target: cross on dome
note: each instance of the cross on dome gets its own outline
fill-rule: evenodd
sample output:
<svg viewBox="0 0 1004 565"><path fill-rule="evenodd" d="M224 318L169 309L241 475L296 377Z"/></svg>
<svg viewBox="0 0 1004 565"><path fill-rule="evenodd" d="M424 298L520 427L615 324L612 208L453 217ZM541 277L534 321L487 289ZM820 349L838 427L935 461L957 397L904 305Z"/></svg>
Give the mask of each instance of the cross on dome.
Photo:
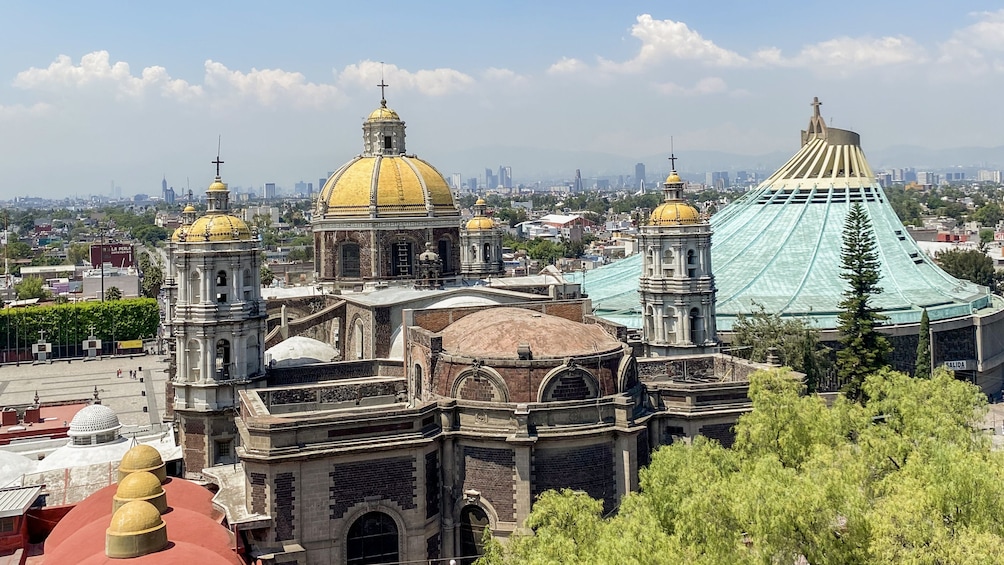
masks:
<svg viewBox="0 0 1004 565"><path fill-rule="evenodd" d="M216 165L216 176L220 178L220 165L224 163L225 162L220 159L219 153L215 160L210 162Z"/></svg>
<svg viewBox="0 0 1004 565"><path fill-rule="evenodd" d="M390 85L385 83L385 80L381 76L381 82L377 85L381 90L381 106L386 108L387 104L385 97L385 88Z"/></svg>

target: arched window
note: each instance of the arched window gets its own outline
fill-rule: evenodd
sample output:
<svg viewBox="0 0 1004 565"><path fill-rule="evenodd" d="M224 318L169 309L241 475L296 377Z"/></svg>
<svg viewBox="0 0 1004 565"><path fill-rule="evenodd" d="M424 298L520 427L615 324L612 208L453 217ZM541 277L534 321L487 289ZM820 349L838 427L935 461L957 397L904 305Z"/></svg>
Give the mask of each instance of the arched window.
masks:
<svg viewBox="0 0 1004 565"><path fill-rule="evenodd" d="M491 261L492 257L492 251L490 243L484 243L483 261L487 262Z"/></svg>
<svg viewBox="0 0 1004 565"><path fill-rule="evenodd" d="M471 255L470 258L472 262L477 260L477 245L471 245L470 250Z"/></svg>
<svg viewBox="0 0 1004 565"><path fill-rule="evenodd" d="M690 327L690 341L694 344L699 344L703 341L702 337L702 333L700 325L701 319L699 310L696 308L692 308L689 315Z"/></svg>
<svg viewBox="0 0 1004 565"><path fill-rule="evenodd" d="M381 512L368 512L355 521L349 529L346 543L347 553L347 565L361 565L387 563L394 563L399 561L397 525L391 517Z"/></svg>
<svg viewBox="0 0 1004 565"><path fill-rule="evenodd" d="M676 328L676 314L675 309L668 307L665 312L665 315L663 319L664 323L664 329L665 341L669 343L677 343Z"/></svg>
<svg viewBox="0 0 1004 565"><path fill-rule="evenodd" d="M555 376L545 383L543 392L540 400L544 402L561 401L582 400L598 397L598 386L594 377L585 370L578 368L566 370Z"/></svg>
<svg viewBox="0 0 1004 565"><path fill-rule="evenodd" d="M216 344L215 369L217 379L226 379L230 378L231 349L229 341L223 339L219 339Z"/></svg>
<svg viewBox="0 0 1004 565"><path fill-rule="evenodd" d="M243 296L245 301L250 301L252 296L252 279L251 272L248 268L243 271L242 282Z"/></svg>
<svg viewBox="0 0 1004 565"><path fill-rule="evenodd" d="M364 359L364 327L362 321L357 318L354 324L352 337L354 345L355 355L355 359Z"/></svg>
<svg viewBox="0 0 1004 565"><path fill-rule="evenodd" d="M341 244L340 276L350 278L356 278L360 277L360 248L358 244L350 242L346 242Z"/></svg>
<svg viewBox="0 0 1004 565"><path fill-rule="evenodd" d="M696 256L693 250L688 250L687 254L688 276L690 278L694 278L696 275Z"/></svg>
<svg viewBox="0 0 1004 565"><path fill-rule="evenodd" d="M674 255L672 249L664 249L662 256L662 264L663 276L670 277L674 276Z"/></svg>
<svg viewBox="0 0 1004 565"><path fill-rule="evenodd" d="M189 302L193 304L201 302L201 287L202 281L200 272L197 270L193 270L190 275L189 288Z"/></svg>
<svg viewBox="0 0 1004 565"><path fill-rule="evenodd" d="M414 387L415 393L415 398L420 399L422 398L423 376L423 368L421 364L416 363L414 367L414 373L415 383Z"/></svg>
<svg viewBox="0 0 1004 565"><path fill-rule="evenodd" d="M489 527L490 523L487 513L477 505L469 505L464 507L461 513L460 536L460 554L464 558L460 561L464 565L470 565L480 556L484 553L482 538L484 530Z"/></svg>
<svg viewBox="0 0 1004 565"><path fill-rule="evenodd" d="M197 382L200 380L201 366L201 350L199 342L195 340L190 340L187 345L188 367L188 373L187 378L183 375L181 380Z"/></svg>
<svg viewBox="0 0 1004 565"><path fill-rule="evenodd" d="M227 286L227 275L225 271L221 270L216 273L216 286Z"/></svg>

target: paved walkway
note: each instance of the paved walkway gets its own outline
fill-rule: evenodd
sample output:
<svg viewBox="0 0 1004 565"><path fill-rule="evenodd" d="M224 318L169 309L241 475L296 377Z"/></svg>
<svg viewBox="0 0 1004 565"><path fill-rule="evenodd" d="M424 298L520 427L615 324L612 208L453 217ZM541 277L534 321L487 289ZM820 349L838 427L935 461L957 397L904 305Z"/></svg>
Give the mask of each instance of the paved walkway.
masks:
<svg viewBox="0 0 1004 565"><path fill-rule="evenodd" d="M163 418L165 406L165 388L167 363L164 356L140 355L135 357L124 356L84 362L77 358L68 363L64 360L46 364L34 365L28 364L0 366L0 406L21 405L31 404L37 390L40 403L74 400L88 401L92 398L96 386L103 405L114 409L123 425L150 425L150 413L142 411L144 406L151 408L148 397L143 392L153 393L158 414ZM141 382L139 376L133 380L129 375L130 371L141 367L144 373L149 371L150 383ZM116 376L119 369L123 372L121 377Z"/></svg>

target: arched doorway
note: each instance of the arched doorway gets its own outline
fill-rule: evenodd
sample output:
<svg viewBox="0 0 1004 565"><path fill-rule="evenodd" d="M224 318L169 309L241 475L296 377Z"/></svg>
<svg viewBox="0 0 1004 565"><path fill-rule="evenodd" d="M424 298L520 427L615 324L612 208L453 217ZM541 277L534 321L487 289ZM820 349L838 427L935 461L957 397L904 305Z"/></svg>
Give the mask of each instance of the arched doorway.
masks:
<svg viewBox="0 0 1004 565"><path fill-rule="evenodd" d="M349 529L346 544L347 565L365 565L370 564L393 563L399 561L398 542L398 528L392 517L382 512L369 512L356 520Z"/></svg>
<svg viewBox="0 0 1004 565"><path fill-rule="evenodd" d="M483 533L490 523L487 513L481 507L474 505L467 505L461 512L459 541L460 541L459 553L462 558L460 561L462 565L471 565L484 551L482 539Z"/></svg>

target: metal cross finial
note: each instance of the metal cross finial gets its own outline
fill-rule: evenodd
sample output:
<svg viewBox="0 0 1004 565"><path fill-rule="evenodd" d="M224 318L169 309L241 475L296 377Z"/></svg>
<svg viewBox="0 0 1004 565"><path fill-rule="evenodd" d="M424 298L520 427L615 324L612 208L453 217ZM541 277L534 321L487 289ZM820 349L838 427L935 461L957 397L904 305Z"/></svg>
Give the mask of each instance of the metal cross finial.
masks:
<svg viewBox="0 0 1004 565"><path fill-rule="evenodd" d="M218 140L218 150L216 160L210 162L216 165L216 176L219 177L220 175L220 165L224 163L220 158L221 136Z"/></svg>
<svg viewBox="0 0 1004 565"><path fill-rule="evenodd" d="M818 97L813 97L813 102L809 105L813 106L814 110L814 117L820 117L820 110L819 108L822 103L819 101Z"/></svg>
<svg viewBox="0 0 1004 565"><path fill-rule="evenodd" d="M385 92L385 88L390 85L386 84L383 78L382 78L380 83L377 86L381 88L381 105L386 106Z"/></svg>
<svg viewBox="0 0 1004 565"><path fill-rule="evenodd" d="M671 167L675 172L675 160L677 159L673 153L671 153L671 156L667 159L671 161Z"/></svg>

